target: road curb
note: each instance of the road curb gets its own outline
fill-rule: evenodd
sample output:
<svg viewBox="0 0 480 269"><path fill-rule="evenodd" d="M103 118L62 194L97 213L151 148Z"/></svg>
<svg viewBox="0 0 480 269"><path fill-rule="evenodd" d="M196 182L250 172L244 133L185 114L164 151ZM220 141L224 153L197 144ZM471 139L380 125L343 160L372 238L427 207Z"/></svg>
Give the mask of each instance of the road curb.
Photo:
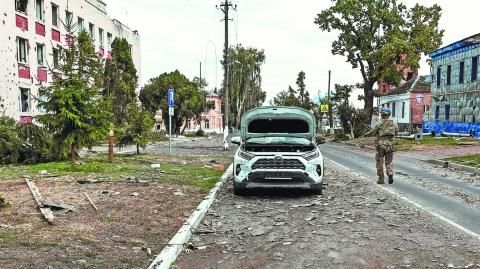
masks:
<svg viewBox="0 0 480 269"><path fill-rule="evenodd" d="M424 162L435 165L441 166L444 168L453 168L457 170L473 173L479 174L480 176L480 169L478 168L473 167L464 165L458 164L451 162L442 160L432 159L430 160L424 160Z"/></svg>
<svg viewBox="0 0 480 269"><path fill-rule="evenodd" d="M230 164L220 180L200 204L197 208L183 225L164 248L161 252L150 265L147 269L169 269L171 265L176 259L182 251L184 246L190 239L192 235L192 230L196 229L202 220L208 210L215 200L221 188L228 178L230 178L233 173L233 164Z"/></svg>

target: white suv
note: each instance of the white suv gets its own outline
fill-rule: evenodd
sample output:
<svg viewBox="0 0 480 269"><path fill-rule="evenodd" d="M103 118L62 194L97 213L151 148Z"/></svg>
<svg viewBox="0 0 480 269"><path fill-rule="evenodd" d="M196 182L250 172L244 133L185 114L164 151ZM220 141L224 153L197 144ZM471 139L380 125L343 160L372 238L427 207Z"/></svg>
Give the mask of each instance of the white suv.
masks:
<svg viewBox="0 0 480 269"><path fill-rule="evenodd" d="M241 137L233 137L231 141L239 146L234 158L234 190L236 194L241 194L245 189L256 188L298 188L309 189L318 194L322 193L324 174L324 159L315 142L316 126L315 117L307 110L295 107L260 107L247 112L242 116L241 125Z"/></svg>

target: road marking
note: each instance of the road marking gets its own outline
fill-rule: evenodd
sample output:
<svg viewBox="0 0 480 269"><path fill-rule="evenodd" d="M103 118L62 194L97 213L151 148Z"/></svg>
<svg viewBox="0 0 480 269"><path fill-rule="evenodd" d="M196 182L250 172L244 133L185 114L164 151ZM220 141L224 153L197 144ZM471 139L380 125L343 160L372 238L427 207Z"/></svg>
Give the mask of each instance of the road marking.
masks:
<svg viewBox="0 0 480 269"><path fill-rule="evenodd" d="M334 161L330 159L326 159L338 166L350 172L351 170L348 168L342 165L337 162Z"/></svg>
<svg viewBox="0 0 480 269"><path fill-rule="evenodd" d="M376 186L389 193L407 202L423 211L424 211L431 215L452 226L463 232L468 234L474 237L475 239L480 240L480 234L478 234L447 218L430 210L414 201L413 201L397 192L390 189L384 186L376 184ZM357 173L353 173L365 180L368 181L368 179L364 176Z"/></svg>

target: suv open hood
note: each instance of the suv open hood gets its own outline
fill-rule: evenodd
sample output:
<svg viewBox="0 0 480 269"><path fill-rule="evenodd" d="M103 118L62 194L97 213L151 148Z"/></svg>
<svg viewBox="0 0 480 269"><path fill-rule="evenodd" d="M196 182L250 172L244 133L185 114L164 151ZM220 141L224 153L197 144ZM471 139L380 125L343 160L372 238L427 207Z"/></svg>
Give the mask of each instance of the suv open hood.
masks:
<svg viewBox="0 0 480 269"><path fill-rule="evenodd" d="M241 121L241 132L242 140L246 142L249 138L260 137L292 137L305 138L311 141L315 141L316 127L316 119L310 112L302 108L294 107L276 106L278 107L261 107L250 110L243 115Z"/></svg>

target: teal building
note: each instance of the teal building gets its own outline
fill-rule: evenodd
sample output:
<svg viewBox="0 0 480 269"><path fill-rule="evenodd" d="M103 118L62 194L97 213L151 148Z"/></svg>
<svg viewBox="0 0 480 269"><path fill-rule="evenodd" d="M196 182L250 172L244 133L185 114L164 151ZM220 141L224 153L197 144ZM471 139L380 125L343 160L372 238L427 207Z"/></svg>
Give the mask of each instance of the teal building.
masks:
<svg viewBox="0 0 480 269"><path fill-rule="evenodd" d="M423 114L423 128L424 132L440 135L443 133L456 133L469 134L479 138L480 134L480 78L479 67L480 45L480 34L478 34L459 41L430 53L431 67L433 82L431 87L432 101L431 109Z"/></svg>

